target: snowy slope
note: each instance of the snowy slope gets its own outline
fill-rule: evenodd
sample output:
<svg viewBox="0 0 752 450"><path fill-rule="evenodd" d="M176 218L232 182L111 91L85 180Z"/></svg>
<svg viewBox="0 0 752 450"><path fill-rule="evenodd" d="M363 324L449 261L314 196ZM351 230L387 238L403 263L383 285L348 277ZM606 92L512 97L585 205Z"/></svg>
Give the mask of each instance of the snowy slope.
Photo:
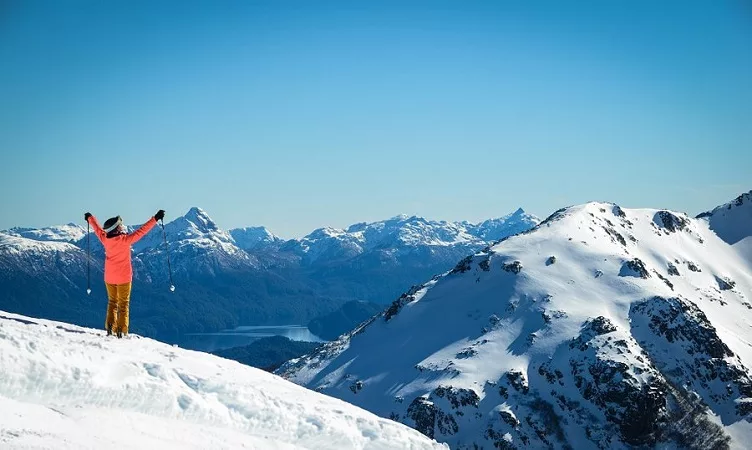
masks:
<svg viewBox="0 0 752 450"><path fill-rule="evenodd" d="M409 425L455 448L600 448L626 448L632 445L657 445L662 442L707 449L717 443L743 449L752 439L752 266L709 228L707 222L664 210L623 210L614 204L592 203L558 211L532 231L511 237L459 263L454 270L408 291L381 315L312 355L287 363L277 373L293 381Z"/></svg>
<svg viewBox="0 0 752 450"><path fill-rule="evenodd" d="M346 403L301 388L270 374L208 354L184 350L147 339L132 338L123 340L107 338L100 332L63 323L39 320L0 311L0 447L16 449L95 449L108 448L131 449L155 448L230 449L421 449L444 448L409 428L376 416Z"/></svg>
<svg viewBox="0 0 752 450"><path fill-rule="evenodd" d="M739 196L733 201L720 206L711 211L700 214L698 218L706 220L713 231L722 239L736 248L748 261L752 263L752 190Z"/></svg>

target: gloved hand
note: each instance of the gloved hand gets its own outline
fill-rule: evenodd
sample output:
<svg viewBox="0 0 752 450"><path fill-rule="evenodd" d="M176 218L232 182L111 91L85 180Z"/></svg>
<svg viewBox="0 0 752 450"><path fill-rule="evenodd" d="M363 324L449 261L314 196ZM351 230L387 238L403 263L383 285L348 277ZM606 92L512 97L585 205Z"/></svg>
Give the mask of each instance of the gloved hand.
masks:
<svg viewBox="0 0 752 450"><path fill-rule="evenodd" d="M88 222L89 217L92 217L92 214L88 212L86 212L84 216L86 222Z"/></svg>
<svg viewBox="0 0 752 450"><path fill-rule="evenodd" d="M158 220L163 220L165 213L165 211L160 209L154 216L155 220L160 221Z"/></svg>

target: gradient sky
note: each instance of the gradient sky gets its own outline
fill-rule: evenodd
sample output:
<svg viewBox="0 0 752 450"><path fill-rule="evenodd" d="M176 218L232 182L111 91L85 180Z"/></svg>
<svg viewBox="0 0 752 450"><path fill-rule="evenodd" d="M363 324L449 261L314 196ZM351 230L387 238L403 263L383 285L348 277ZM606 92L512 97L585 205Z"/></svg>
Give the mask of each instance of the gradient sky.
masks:
<svg viewBox="0 0 752 450"><path fill-rule="evenodd" d="M594 200L613 201L625 207L669 208L695 214L752 189L752 7L745 1L489 1L371 2L349 1L0 1L0 228L82 222L87 210L103 219L119 213L129 223L140 223L162 207L170 220L197 205L206 210L222 228L263 224L282 237L298 237L324 225L343 227L353 222L380 220L402 213L435 219L476 221L506 214L519 206L542 217L563 206Z"/></svg>

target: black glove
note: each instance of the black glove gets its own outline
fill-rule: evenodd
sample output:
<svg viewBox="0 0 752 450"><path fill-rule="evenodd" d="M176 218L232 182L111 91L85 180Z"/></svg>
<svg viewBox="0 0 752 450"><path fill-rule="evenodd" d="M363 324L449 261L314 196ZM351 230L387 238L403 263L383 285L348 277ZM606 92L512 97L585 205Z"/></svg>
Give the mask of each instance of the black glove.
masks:
<svg viewBox="0 0 752 450"><path fill-rule="evenodd" d="M86 212L84 216L86 222L88 222L89 217L92 217L92 214L88 212Z"/></svg>
<svg viewBox="0 0 752 450"><path fill-rule="evenodd" d="M163 220L165 213L165 211L160 209L154 216L155 220L160 221L158 220Z"/></svg>

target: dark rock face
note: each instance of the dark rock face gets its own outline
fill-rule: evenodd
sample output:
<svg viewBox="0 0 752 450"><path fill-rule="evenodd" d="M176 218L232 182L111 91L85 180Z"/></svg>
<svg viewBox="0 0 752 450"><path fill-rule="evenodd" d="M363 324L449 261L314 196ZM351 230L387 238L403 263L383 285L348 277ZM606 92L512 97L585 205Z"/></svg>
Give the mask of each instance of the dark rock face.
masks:
<svg viewBox="0 0 752 450"><path fill-rule="evenodd" d="M434 438L435 423L438 410L434 404L428 400L422 397L417 397L412 401L407 410L407 416L414 421L414 428L425 435L430 438Z"/></svg>
<svg viewBox="0 0 752 450"><path fill-rule="evenodd" d="M551 256L547 259L546 264L547 266L555 264L557 260L555 256Z"/></svg>
<svg viewBox="0 0 752 450"><path fill-rule="evenodd" d="M693 272L702 272L702 270L694 263L690 261L686 261L686 264L689 270Z"/></svg>
<svg viewBox="0 0 752 450"><path fill-rule="evenodd" d="M358 380L350 385L350 390L355 394L357 394L362 389L364 385L362 381Z"/></svg>
<svg viewBox="0 0 752 450"><path fill-rule="evenodd" d="M670 232L682 231L686 229L689 223L689 220L683 217L678 216L670 212L666 211L658 211L655 215L653 220L657 224Z"/></svg>
<svg viewBox="0 0 752 450"><path fill-rule="evenodd" d="M722 411L721 420L725 423L745 418L752 421L752 380L748 370L721 339L703 312L694 304L682 298L670 298L655 297L633 305L630 309L630 318L634 335L660 370L671 378L676 378L676 384L683 384L699 394L706 403L718 406L713 410Z"/></svg>
<svg viewBox="0 0 752 450"><path fill-rule="evenodd" d="M669 262L667 268L669 275L676 276L680 276L680 271L679 273L678 269L673 263Z"/></svg>
<svg viewBox="0 0 752 450"><path fill-rule="evenodd" d="M424 287L422 284L417 286L412 286L410 290L406 293L403 293L398 299L393 302L390 306L384 313L384 320L389 321L394 315L398 314L404 305L411 302L415 300L415 295L418 291Z"/></svg>
<svg viewBox="0 0 752 450"><path fill-rule="evenodd" d="M654 445L660 440L660 432L666 420L666 395L667 387L662 377L646 363L639 354L634 358L641 363L641 367L633 367L619 360L613 359L613 349L618 349L618 354L633 353L630 349L638 346L629 338L614 340L610 335L617 331L617 327L607 318L600 316L585 323L579 336L568 345L573 351L569 361L575 386L579 389L583 397L597 406L604 412L608 421L618 426L623 442L632 445ZM646 372L650 374L642 380L634 375ZM628 345L627 340L632 341L632 346Z"/></svg>
<svg viewBox="0 0 752 450"><path fill-rule="evenodd" d="M507 272L510 272L515 274L519 274L521 271L523 267L520 261L514 261L512 262L503 264L503 270Z"/></svg>
<svg viewBox="0 0 752 450"><path fill-rule="evenodd" d="M613 228L609 226L610 227L603 226L604 231L611 237L612 242L617 242L622 245L626 247L627 244L625 238L618 232ZM610 225L610 220L609 223Z"/></svg>
<svg viewBox="0 0 752 450"><path fill-rule="evenodd" d="M661 280L672 290L674 290L674 286L672 282L668 280L668 279L658 272L654 270L654 274Z"/></svg>
<svg viewBox="0 0 752 450"><path fill-rule="evenodd" d="M644 263L638 258L634 258L634 259L627 261L624 263L620 272L620 276L629 276L635 274L641 278L646 279L651 277Z"/></svg>
<svg viewBox="0 0 752 450"><path fill-rule="evenodd" d="M441 398L446 398L450 403L453 409L457 409L466 406L472 406L477 408L480 398L474 391L466 389L449 386L440 386L433 391L432 395Z"/></svg>
<svg viewBox="0 0 752 450"><path fill-rule="evenodd" d="M450 386L439 386L431 392L427 398L423 396L415 398L407 408L407 417L413 420L415 424L414 428L429 437L434 438L438 436L450 436L455 434L460 430L456 420L465 415L467 409L477 410L480 398L474 391Z"/></svg>
<svg viewBox="0 0 752 450"><path fill-rule="evenodd" d="M464 273L470 270L472 266L473 256L467 256L458 263L455 267L450 273L455 274L460 273Z"/></svg>

